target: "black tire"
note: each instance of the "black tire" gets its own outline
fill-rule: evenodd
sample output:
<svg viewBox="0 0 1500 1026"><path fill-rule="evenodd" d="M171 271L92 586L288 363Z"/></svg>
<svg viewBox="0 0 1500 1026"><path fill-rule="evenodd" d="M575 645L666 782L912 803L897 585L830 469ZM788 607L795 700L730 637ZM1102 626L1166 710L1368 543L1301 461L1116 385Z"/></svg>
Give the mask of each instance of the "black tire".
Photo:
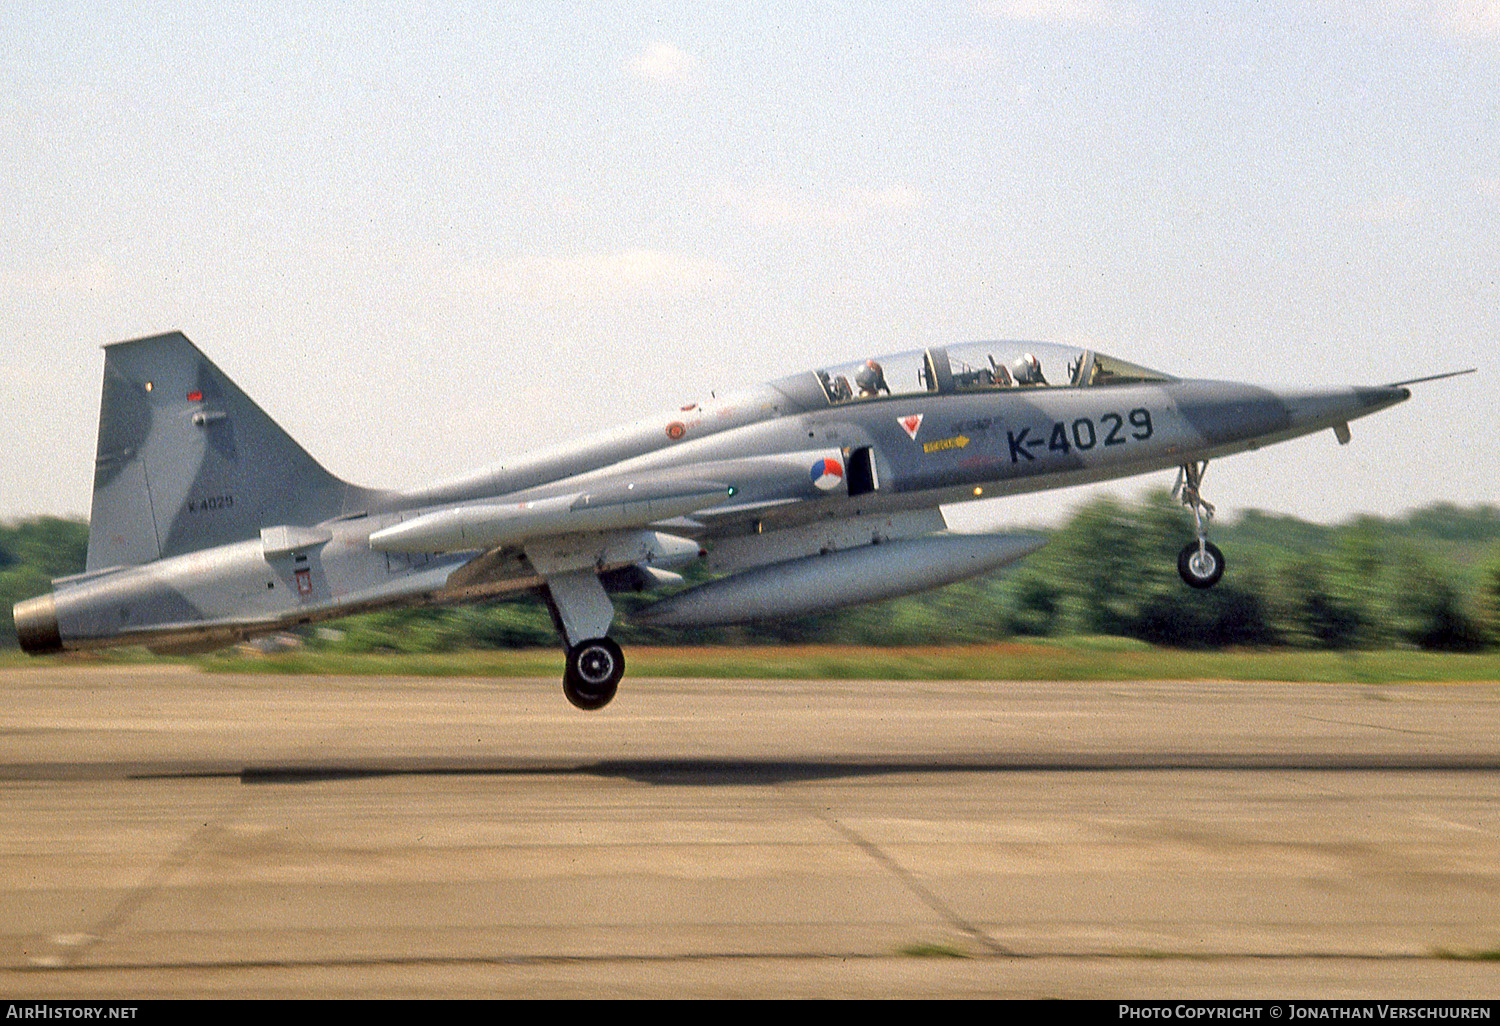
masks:
<svg viewBox="0 0 1500 1026"><path fill-rule="evenodd" d="M1223 576L1225 564L1222 552L1212 543L1206 543L1201 554L1199 543L1195 541L1187 545L1179 554L1178 565L1179 573L1185 583L1196 589L1207 589L1213 587Z"/></svg>
<svg viewBox="0 0 1500 1026"><path fill-rule="evenodd" d="M606 637L582 641L569 649L563 684L565 695L571 704L580 709L593 711L602 708L614 698L624 671L624 662L622 650L613 640Z"/></svg>

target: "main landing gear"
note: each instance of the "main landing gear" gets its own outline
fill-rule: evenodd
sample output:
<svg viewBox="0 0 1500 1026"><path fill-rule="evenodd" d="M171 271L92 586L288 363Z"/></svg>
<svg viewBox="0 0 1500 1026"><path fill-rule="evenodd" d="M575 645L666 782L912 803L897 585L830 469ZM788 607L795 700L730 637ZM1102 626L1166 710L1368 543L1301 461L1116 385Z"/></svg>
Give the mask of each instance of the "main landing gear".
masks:
<svg viewBox="0 0 1500 1026"><path fill-rule="evenodd" d="M562 688L568 701L577 708L590 711L601 709L614 698L624 671L624 659L620 646L606 635L614 619L614 607L592 566L552 574L545 579L548 604L566 651L566 664Z"/></svg>
<svg viewBox="0 0 1500 1026"><path fill-rule="evenodd" d="M569 647L563 685L565 695L570 703L581 710L596 710L608 704L614 697L624 671L623 654L618 644L608 637L584 640Z"/></svg>
<svg viewBox="0 0 1500 1026"><path fill-rule="evenodd" d="M1216 546L1206 540L1206 523L1214 515L1214 507L1202 498L1200 492L1202 478L1208 463L1202 461L1182 465L1174 491L1183 504L1190 507L1194 512L1197 540L1184 547L1178 558L1178 571L1185 583L1196 589L1212 588L1223 576L1225 565L1223 554Z"/></svg>

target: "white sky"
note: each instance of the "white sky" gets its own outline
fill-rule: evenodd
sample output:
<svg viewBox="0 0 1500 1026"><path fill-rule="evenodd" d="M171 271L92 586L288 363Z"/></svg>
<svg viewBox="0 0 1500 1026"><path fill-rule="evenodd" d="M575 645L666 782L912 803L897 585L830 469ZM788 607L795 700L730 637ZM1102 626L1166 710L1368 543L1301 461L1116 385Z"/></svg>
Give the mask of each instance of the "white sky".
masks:
<svg viewBox="0 0 1500 1026"><path fill-rule="evenodd" d="M1420 388L1412 402L1354 425L1354 444L1342 450L1328 434L1216 463L1206 493L1226 514L1253 506L1331 522L1361 511L1393 515L1436 500L1500 502L1494 351L1500 336L1500 3L1495 0L1260 0L1252 4L1093 0L993 0L955 3L571 4L549 3L173 4L9 3L0 12L0 377L6 436L0 450L0 518L88 511L103 343L180 328L335 473L371 486L414 486L744 383L872 354L989 337L1079 342L1180 375L1291 384L1377 383L1477 365L1480 374ZM982 505L977 518L1016 523L1054 519L1083 498L1068 492ZM1113 490L1171 484L1166 473Z"/></svg>

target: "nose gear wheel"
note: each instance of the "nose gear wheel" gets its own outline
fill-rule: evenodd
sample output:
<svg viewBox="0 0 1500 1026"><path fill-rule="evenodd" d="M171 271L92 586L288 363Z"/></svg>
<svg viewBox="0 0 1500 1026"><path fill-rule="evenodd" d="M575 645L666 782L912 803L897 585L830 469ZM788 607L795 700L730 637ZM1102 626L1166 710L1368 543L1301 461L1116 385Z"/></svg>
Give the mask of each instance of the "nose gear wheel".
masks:
<svg viewBox="0 0 1500 1026"><path fill-rule="evenodd" d="M1224 559L1221 551L1212 543L1204 541L1190 543L1179 553L1178 564L1179 575L1189 586L1199 589L1206 589L1215 585L1224 574Z"/></svg>

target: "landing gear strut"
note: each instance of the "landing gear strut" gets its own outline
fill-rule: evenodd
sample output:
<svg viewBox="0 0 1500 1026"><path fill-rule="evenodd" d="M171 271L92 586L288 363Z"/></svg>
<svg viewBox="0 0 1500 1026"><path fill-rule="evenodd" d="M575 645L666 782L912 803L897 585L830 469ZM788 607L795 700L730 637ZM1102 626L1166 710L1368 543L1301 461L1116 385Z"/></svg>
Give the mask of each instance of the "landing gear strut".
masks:
<svg viewBox="0 0 1500 1026"><path fill-rule="evenodd" d="M1208 463L1203 461L1182 465L1174 491L1182 503L1193 510L1197 540L1183 548L1178 558L1179 573L1185 583L1196 589L1212 588L1223 576L1225 565L1223 554L1216 546L1207 541L1206 523L1214 515L1214 507L1202 498L1200 492L1202 478Z"/></svg>
<svg viewBox="0 0 1500 1026"><path fill-rule="evenodd" d="M611 638L604 637L583 641L571 646L567 654L567 664L563 683L565 695L574 706L584 710L596 710L608 704L615 695L624 671L624 661L621 649Z"/></svg>
<svg viewBox="0 0 1500 1026"><path fill-rule="evenodd" d="M598 710L614 698L624 671L624 660L620 647L606 635L614 618L614 607L592 566L550 574L546 579L546 593L549 605L566 650L566 665L563 682L564 695L572 705L583 710Z"/></svg>

